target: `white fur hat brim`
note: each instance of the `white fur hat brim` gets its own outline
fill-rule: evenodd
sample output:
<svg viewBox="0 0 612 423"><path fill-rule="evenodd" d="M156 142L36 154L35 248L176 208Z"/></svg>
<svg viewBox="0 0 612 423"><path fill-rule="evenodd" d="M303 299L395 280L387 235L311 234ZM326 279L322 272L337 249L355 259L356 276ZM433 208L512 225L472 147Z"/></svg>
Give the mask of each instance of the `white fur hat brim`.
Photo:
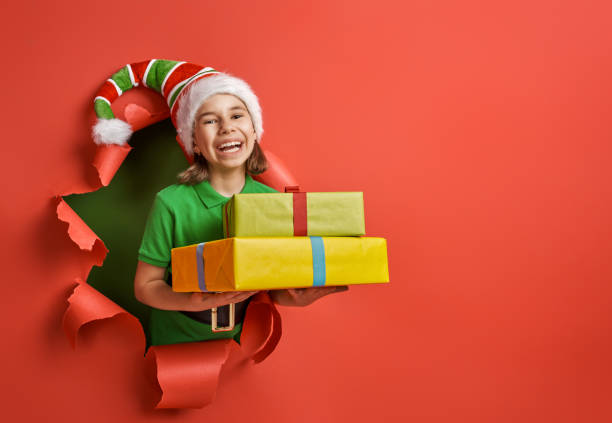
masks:
<svg viewBox="0 0 612 423"><path fill-rule="evenodd" d="M192 83L178 101L176 117L176 129L184 145L185 152L192 157L194 141L193 135L194 123L197 112L203 103L211 96L217 94L230 94L239 98L243 101L247 108L254 126L257 142L260 142L263 131L262 113L258 98L247 83L240 79L224 73L221 73L202 78Z"/></svg>

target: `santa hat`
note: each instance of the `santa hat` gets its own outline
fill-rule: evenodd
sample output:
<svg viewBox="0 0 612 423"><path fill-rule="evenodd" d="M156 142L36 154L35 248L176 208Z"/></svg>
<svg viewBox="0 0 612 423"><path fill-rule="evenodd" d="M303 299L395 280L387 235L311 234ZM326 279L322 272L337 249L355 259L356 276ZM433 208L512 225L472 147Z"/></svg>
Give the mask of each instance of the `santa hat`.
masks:
<svg viewBox="0 0 612 423"><path fill-rule="evenodd" d="M98 119L93 128L93 139L98 144L125 144L133 132L129 123L114 117L110 104L124 92L141 84L159 93L165 98L170 110L171 119L178 133L177 141L189 157L193 157L193 125L196 112L207 98L215 94L231 94L241 99L246 106L253 122L258 143L263 132L261 109L257 97L246 82L229 74L220 72L210 67L205 67L191 63L157 59L127 65L115 73L105 82L96 95L94 102L94 106Z"/></svg>

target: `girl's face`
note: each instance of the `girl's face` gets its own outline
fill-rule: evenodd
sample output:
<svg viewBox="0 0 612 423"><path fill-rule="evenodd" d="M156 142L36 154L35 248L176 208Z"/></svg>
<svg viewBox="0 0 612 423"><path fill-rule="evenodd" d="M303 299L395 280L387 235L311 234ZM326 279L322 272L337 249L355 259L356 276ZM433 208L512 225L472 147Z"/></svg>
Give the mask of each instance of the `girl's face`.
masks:
<svg viewBox="0 0 612 423"><path fill-rule="evenodd" d="M194 133L194 152L202 154L208 163L209 171L234 169L245 165L247 159L253 151L256 135L252 121L247 109L243 102L235 96L227 94L216 94L207 99L201 106L196 114Z"/></svg>

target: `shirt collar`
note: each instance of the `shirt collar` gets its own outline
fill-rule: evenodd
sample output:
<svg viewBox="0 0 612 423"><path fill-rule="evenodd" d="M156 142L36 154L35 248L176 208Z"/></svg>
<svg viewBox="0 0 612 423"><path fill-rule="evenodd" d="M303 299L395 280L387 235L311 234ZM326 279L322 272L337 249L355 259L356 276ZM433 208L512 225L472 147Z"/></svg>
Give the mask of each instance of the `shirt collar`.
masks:
<svg viewBox="0 0 612 423"><path fill-rule="evenodd" d="M194 189L202 202L207 208L210 208L225 204L230 198L222 195L215 191L208 180L207 180L195 185L194 184ZM253 184L253 180L251 176L247 175L245 177L245 183L240 193L246 192L250 192Z"/></svg>

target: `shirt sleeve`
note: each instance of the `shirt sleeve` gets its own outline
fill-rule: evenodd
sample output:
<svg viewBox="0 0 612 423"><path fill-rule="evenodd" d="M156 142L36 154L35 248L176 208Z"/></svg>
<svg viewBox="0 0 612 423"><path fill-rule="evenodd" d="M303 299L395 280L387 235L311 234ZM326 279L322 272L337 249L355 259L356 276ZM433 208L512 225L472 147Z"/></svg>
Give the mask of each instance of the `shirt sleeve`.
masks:
<svg viewBox="0 0 612 423"><path fill-rule="evenodd" d="M141 244L138 253L138 260L160 267L168 267L171 260L171 250L173 246L174 222L174 215L168 206L158 194L155 199L147 220Z"/></svg>

